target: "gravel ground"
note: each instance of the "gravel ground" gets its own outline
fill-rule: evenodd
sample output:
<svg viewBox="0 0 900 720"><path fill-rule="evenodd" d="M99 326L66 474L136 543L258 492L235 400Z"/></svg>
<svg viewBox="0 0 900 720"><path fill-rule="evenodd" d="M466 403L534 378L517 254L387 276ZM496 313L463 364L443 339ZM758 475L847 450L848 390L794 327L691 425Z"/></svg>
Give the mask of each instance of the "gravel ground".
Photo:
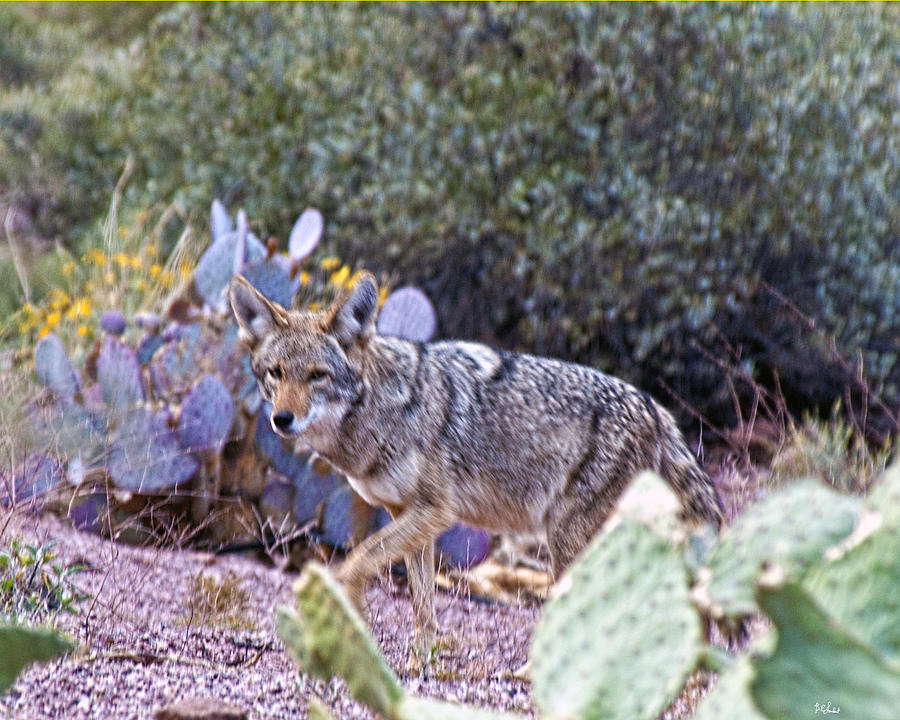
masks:
<svg viewBox="0 0 900 720"><path fill-rule="evenodd" d="M81 563L87 568L76 576L76 586L91 597L80 605L78 615L61 614L56 624L78 641L81 649L62 660L30 666L0 700L0 718L33 719L152 718L156 710L168 704L198 696L222 700L246 710L250 719L307 718L307 702L314 694L340 719L375 718L372 712L351 698L342 680L312 681L301 675L286 655L274 628L274 608L291 603L290 586L296 576L249 558L179 550L131 547L75 530L55 516L16 515L0 536L2 546L16 538L28 542L56 541L59 560L67 564ZM436 600L439 623L446 638L454 638L422 677L405 672L412 635L412 612L407 588L385 577L368 590L369 625L386 658L410 693L535 716L529 684L512 676L526 662L531 636L541 608L533 599L505 605L470 597L458 586L455 592L438 591ZM698 703L715 681L715 674L698 670L659 720L684 720L693 716ZM714 644L734 652L734 642L718 636Z"/></svg>
<svg viewBox="0 0 900 720"><path fill-rule="evenodd" d="M29 667L0 702L0 718L53 718L150 718L156 709L171 702L198 695L219 698L244 708L252 719L305 718L308 698L314 694L332 709L335 718L371 718L374 714L350 698L342 681L325 682L305 680L287 658L273 628L274 607L291 601L289 587L296 576L244 557L124 546L72 529L54 516L14 518L1 539L56 540L61 561L84 563L88 568L76 576L76 585L92 597L81 605L79 615L60 615L58 625L81 643L81 651L59 661ZM455 638L452 648L443 651L424 679L403 672L412 636L412 614L407 590L386 579L369 590L370 626L386 657L411 693L534 714L529 685L511 677L511 672L524 664L539 607L525 603L513 607L466 598L463 593L438 592L437 609L441 627ZM200 576L232 597L231 612L205 613L198 580Z"/></svg>

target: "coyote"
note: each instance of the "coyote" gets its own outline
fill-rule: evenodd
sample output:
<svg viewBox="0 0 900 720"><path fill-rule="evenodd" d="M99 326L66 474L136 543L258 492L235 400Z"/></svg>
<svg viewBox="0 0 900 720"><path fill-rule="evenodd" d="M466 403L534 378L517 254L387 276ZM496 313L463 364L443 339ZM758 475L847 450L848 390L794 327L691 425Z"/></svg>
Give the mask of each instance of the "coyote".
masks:
<svg viewBox="0 0 900 720"><path fill-rule="evenodd" d="M405 558L413 602L417 649L428 651L435 637L433 539L457 520L494 531L545 534L555 577L564 570L603 524L629 480L644 468L658 471L679 496L687 517L719 526L723 515L713 485L691 454L671 415L647 394L620 380L585 366L501 350L473 342L447 341L419 344L376 333L378 289L373 275L365 273L324 311L290 311L266 299L242 277L233 278L228 293L242 340L252 352L252 367L263 397L272 404L271 425L280 436L299 439L345 474L355 491L369 504L386 507L394 521L353 549L337 574L353 602L361 609L367 578L394 561Z"/></svg>

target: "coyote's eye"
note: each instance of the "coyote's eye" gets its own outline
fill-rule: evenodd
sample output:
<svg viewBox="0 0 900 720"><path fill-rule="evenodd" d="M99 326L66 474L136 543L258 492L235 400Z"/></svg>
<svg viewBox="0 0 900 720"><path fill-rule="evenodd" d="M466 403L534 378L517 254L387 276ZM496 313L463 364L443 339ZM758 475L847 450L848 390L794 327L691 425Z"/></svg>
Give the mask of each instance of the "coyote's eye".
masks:
<svg viewBox="0 0 900 720"><path fill-rule="evenodd" d="M283 372L281 366L277 365L270 368L268 372L273 378L277 380L281 380L283 376Z"/></svg>
<svg viewBox="0 0 900 720"><path fill-rule="evenodd" d="M325 370L316 368L310 371L307 377L307 382L316 382L320 381L325 380L329 377L329 373Z"/></svg>

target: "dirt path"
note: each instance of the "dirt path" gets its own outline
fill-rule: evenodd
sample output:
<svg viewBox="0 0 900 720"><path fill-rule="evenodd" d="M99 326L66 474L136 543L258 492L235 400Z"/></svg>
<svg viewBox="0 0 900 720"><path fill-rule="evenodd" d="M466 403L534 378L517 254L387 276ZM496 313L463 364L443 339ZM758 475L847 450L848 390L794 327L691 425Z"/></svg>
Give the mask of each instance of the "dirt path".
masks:
<svg viewBox="0 0 900 720"><path fill-rule="evenodd" d="M62 615L58 624L81 644L81 652L63 660L27 669L7 695L0 696L0 717L18 719L151 718L155 709L173 701L197 695L219 698L245 708L253 719L306 717L307 698L313 693L330 706L336 718L370 718L373 714L350 698L341 681L313 682L304 678L287 658L274 630L273 615L276 605L291 602L289 587L295 576L241 557L218 557L203 553L138 548L113 544L94 535L77 532L53 516L15 518L2 539L5 545L14 537L41 542L56 540L60 559L65 563L81 562L89 568L76 576L76 585L93 597L81 605L80 616ZM526 661L530 637L539 609L530 605L508 606L468 599L461 593L437 593L440 625L456 637L455 647L444 652L425 680L402 673L413 628L407 589L385 580L369 591L370 625L388 660L412 693L534 714L528 685L508 676ZM204 613L203 584L205 578L206 590L220 591L234 612Z"/></svg>

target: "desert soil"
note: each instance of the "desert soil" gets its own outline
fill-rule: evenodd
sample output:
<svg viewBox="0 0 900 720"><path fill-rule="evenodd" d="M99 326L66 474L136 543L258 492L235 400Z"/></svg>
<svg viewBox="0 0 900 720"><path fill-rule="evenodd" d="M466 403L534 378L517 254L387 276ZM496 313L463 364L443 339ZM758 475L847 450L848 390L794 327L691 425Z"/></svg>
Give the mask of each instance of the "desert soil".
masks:
<svg viewBox="0 0 900 720"><path fill-rule="evenodd" d="M76 577L77 587L92 597L81 603L77 614L60 614L57 624L80 644L79 651L63 659L27 668L7 694L0 697L0 717L20 719L151 718L157 709L174 701L200 696L220 699L242 707L252 719L305 718L308 699L314 695L330 708L335 718L373 718L374 714L351 698L342 680L316 681L302 675L287 656L273 626L276 606L291 603L290 586L296 575L244 557L122 545L73 529L57 517L24 515L14 517L0 540L56 541L60 561L87 565ZM512 676L527 660L532 631L541 608L531 599L505 605L468 596L464 588L436 594L439 624L453 639L424 677L406 673L405 666L412 637L412 615L407 588L386 577L369 589L369 624L386 657L410 693L535 715L529 684ZM237 590L236 612L209 616L198 605L198 577ZM663 716L666 720L687 717L709 678L693 683Z"/></svg>

